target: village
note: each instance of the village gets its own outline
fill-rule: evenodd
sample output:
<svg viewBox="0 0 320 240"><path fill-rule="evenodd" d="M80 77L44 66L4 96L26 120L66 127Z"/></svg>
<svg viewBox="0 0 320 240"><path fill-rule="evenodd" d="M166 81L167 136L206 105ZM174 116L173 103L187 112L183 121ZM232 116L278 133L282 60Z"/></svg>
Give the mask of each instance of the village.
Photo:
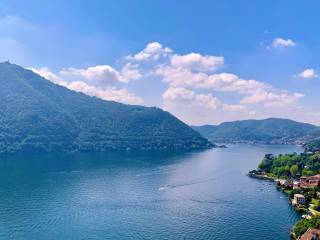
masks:
<svg viewBox="0 0 320 240"><path fill-rule="evenodd" d="M303 176L298 180L280 180L276 179L277 187L281 188L290 196L289 203L298 210L307 212L303 217L308 219L317 214L320 214L317 210L318 210L318 202L320 198L319 185L320 187L320 174L312 176Z"/></svg>
<svg viewBox="0 0 320 240"><path fill-rule="evenodd" d="M277 187L282 189L286 193L289 195L289 203L297 210L303 212L302 218L307 220L311 219L316 216L320 216L320 193L319 189L320 185L320 174L312 176L303 176L298 180L275 180ZM300 240L320 240L320 229L310 228L303 235L298 238Z"/></svg>
<svg viewBox="0 0 320 240"><path fill-rule="evenodd" d="M293 168L286 172L289 176L285 174L277 178L272 172L270 166L278 166L274 163L277 162L282 164L280 157L284 158L287 157L289 163L293 159L303 160L302 159L308 160L310 166L310 160L314 166L320 159L320 152L318 148L316 151L302 153L299 155L295 154L277 157L271 154L265 155L263 163L258 170L253 170L248 173L248 176L260 179L272 181L276 183L277 188L282 190L289 198L288 203L298 211L302 213L302 218L303 220L296 224L292 233L290 238L300 240L320 240L320 230L317 224L309 224L311 222L320 220L320 174L306 175L300 174L309 169L310 170L307 164L302 164L302 160L298 165L300 169L297 170ZM300 226L305 224L308 224L311 226L315 225L318 227L309 227L300 234L294 234L300 231L295 228L300 228Z"/></svg>

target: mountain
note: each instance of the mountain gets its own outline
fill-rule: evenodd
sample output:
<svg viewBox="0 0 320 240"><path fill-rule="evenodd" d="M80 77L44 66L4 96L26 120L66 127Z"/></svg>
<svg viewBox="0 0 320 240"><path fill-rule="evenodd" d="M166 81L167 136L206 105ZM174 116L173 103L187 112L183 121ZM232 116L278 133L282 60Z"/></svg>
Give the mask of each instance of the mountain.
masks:
<svg viewBox="0 0 320 240"><path fill-rule="evenodd" d="M230 122L226 122L216 126L212 125L194 126L193 128L207 138L214 142L227 143L237 143L241 142L246 143L254 143L277 144L299 144L315 138L320 135L320 128L310 124L296 122L288 119L270 118L269 119L259 120L247 120Z"/></svg>
<svg viewBox="0 0 320 240"><path fill-rule="evenodd" d="M38 151L50 152L55 151L95 151L141 149L171 149L175 150L190 149L204 149L214 146L210 142L188 126L169 113L154 107L148 107L127 105L111 101L106 101L80 93L75 92L46 80L33 72L11 63L6 62L0 64L0 153L15 152Z"/></svg>

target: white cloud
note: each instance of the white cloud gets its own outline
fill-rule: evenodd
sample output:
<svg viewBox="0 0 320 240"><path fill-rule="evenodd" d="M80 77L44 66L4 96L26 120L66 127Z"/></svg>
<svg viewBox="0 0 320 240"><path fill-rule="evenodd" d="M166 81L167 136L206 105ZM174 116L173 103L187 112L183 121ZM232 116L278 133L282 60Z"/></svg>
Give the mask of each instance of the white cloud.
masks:
<svg viewBox="0 0 320 240"><path fill-rule="evenodd" d="M317 78L318 76L318 75L314 69L310 68L309 68L307 69L306 69L299 74L299 77L306 79L311 78Z"/></svg>
<svg viewBox="0 0 320 240"><path fill-rule="evenodd" d="M288 47L292 47L296 46L296 44L293 40L289 39L277 38L273 40L273 44L274 48Z"/></svg>
<svg viewBox="0 0 320 240"><path fill-rule="evenodd" d="M144 60L142 67L148 66L144 73L152 74L161 78L163 82L168 84L168 88L163 95L163 106L184 120L193 119L190 121L197 121L201 118L212 119L217 112L233 119L237 117L244 119L251 117L263 117L272 115L271 109L277 108L280 114L296 107L299 101L305 95L298 93L291 93L285 90L277 89L271 85L264 82L253 79L244 79L232 73L218 72L224 64L224 57L201 55L197 53L192 53L180 55L172 51L166 53L160 56L158 52L165 48L160 44L152 51L146 51L150 46L136 55L137 59ZM212 94L217 91L221 94L225 92L230 92L235 93L232 98L234 102L226 105ZM274 47L292 47L297 44L290 39L281 39L279 38L274 40ZM151 58L154 64L147 64ZM132 55L129 59L133 59Z"/></svg>
<svg viewBox="0 0 320 240"><path fill-rule="evenodd" d="M172 51L172 50L166 47L163 47L160 43L156 42L152 42L147 45L145 49L138 53L132 56L132 55L127 56L126 59L129 60L143 61L150 60L158 60L162 57L167 57Z"/></svg>
<svg viewBox="0 0 320 240"><path fill-rule="evenodd" d="M219 99L210 94L198 94L191 90L185 88L181 88L171 87L167 89L163 95L163 98L166 106L173 104L182 103L195 106L204 108L208 108L212 110L215 110L220 107L221 103Z"/></svg>
<svg viewBox="0 0 320 240"><path fill-rule="evenodd" d="M249 93L261 88L266 89L271 87L263 82L261 82L254 80L247 80L239 78L237 75L228 73L222 73L209 75L205 73L201 72L194 73L190 69L186 68L176 68L169 66L164 66L162 65L156 69L155 73L161 76L165 82L168 82L171 86L178 87L184 87L210 89L217 91L226 91L244 93Z"/></svg>
<svg viewBox="0 0 320 240"><path fill-rule="evenodd" d="M127 63L122 69L120 75L120 81L127 83L128 82L132 80L136 80L142 77L142 75L140 71L139 66L138 64Z"/></svg>
<svg viewBox="0 0 320 240"><path fill-rule="evenodd" d="M191 101L194 99L195 95L196 94L192 91L184 88L177 88L171 87L170 89L169 87L163 95L163 97L165 100L174 101L178 100L179 101L183 100L184 101Z"/></svg>
<svg viewBox="0 0 320 240"><path fill-rule="evenodd" d="M143 99L129 92L123 88L116 88L111 86L103 88L97 86L91 85L83 81L74 81L68 82L57 75L50 71L50 69L43 67L45 68L29 68L29 69L43 77L48 80L54 83L65 87L71 90L83 93L90 96L94 96L102 99L107 100L115 101L128 104L141 104Z"/></svg>
<svg viewBox="0 0 320 240"><path fill-rule="evenodd" d="M39 68L35 68L29 67L31 68L26 68L30 70L31 70L41 76L48 80L52 81L52 82L57 84L59 85L66 86L67 84L67 82L62 79L52 72L51 72L49 68L45 67Z"/></svg>
<svg viewBox="0 0 320 240"><path fill-rule="evenodd" d="M200 106L202 106L207 107L213 110L215 110L219 108L221 104L221 101L216 97L215 97L211 94L197 94L196 97L196 102L200 104Z"/></svg>
<svg viewBox="0 0 320 240"><path fill-rule="evenodd" d="M253 79L244 79L235 74L220 71L224 64L224 58L220 56L203 55L196 53L181 55L164 46L157 42L149 43L141 52L126 57L122 68L116 69L108 65L101 65L84 68L65 68L58 74L50 74L50 70L45 68L36 71L52 81L76 91L82 92L91 96L96 96L103 99L136 104L142 103L142 99L126 90L123 86L128 83L133 84L135 80L142 79L142 86L153 86L152 81L161 81L167 88L162 96L162 107L188 123L210 123L250 118L260 118L272 116L287 117L297 109L299 100L305 95L298 93L291 93L285 90L278 89L267 83ZM296 45L288 40L276 42L285 46ZM226 95L228 99L228 104L222 101ZM151 81L150 85L145 83ZM144 92L150 89L143 89ZM156 91L152 87L151 91Z"/></svg>
<svg viewBox="0 0 320 240"><path fill-rule="evenodd" d="M268 91L261 89L260 89L255 92L251 94L246 96L241 100L241 104L256 104L260 103L267 107L285 107L296 104L304 95L299 93L295 93L291 94L285 91Z"/></svg>
<svg viewBox="0 0 320 240"><path fill-rule="evenodd" d="M214 71L223 66L224 64L224 58L222 57L204 55L204 56L197 53L189 53L191 54L182 55L174 54L171 58L171 63L173 67L180 68L187 68L193 71L193 70L198 71L203 71L205 72L210 71Z"/></svg>
<svg viewBox="0 0 320 240"><path fill-rule="evenodd" d="M90 96L95 96L102 99L114 101L129 104L140 104L142 103L142 99L129 92L125 89L117 89L113 87L109 87L105 89L100 89L91 85L89 85L86 83L82 81L75 81L70 83L67 87L72 90L83 93Z"/></svg>
<svg viewBox="0 0 320 240"><path fill-rule="evenodd" d="M89 83L96 86L103 87L108 87L113 84L118 82L123 83L127 83L133 80L136 80L142 77L139 69L139 65L130 63L127 63L120 72L108 65L101 65L85 68L65 68L61 70L59 74L60 74L66 77L71 77L74 79L80 78Z"/></svg>
<svg viewBox="0 0 320 240"><path fill-rule="evenodd" d="M181 88L169 87L163 95L163 105L164 109L169 111L174 114L178 117L188 122L188 123L197 125L202 124L215 123L239 119L246 119L260 116L253 110L249 110L246 106L238 104L231 105L222 103L221 100L211 94L200 94L193 91L185 88Z"/></svg>
<svg viewBox="0 0 320 240"><path fill-rule="evenodd" d="M89 67L84 69L70 68L66 68L61 71L60 70L60 74L66 77L72 77L79 78L83 79L89 83L94 85L97 86L107 87L116 82L120 82L123 81L118 71L108 65L97 65L99 66Z"/></svg>

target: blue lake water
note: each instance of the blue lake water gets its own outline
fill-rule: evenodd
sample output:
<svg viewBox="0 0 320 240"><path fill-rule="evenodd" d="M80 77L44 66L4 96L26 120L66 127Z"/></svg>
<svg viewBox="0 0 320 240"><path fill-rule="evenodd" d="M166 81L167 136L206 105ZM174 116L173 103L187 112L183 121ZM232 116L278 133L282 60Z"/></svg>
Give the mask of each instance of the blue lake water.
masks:
<svg viewBox="0 0 320 240"><path fill-rule="evenodd" d="M236 240L261 239L276 240L289 239L289 232L292 226L300 217L287 203L287 198L270 182L253 179L246 176L247 172L256 167L265 153L285 153L303 150L294 146L268 146L232 145L226 149L214 149L202 152L184 153L162 153L158 152L140 153L112 153L61 155L36 155L0 157L0 239L193 239Z"/></svg>

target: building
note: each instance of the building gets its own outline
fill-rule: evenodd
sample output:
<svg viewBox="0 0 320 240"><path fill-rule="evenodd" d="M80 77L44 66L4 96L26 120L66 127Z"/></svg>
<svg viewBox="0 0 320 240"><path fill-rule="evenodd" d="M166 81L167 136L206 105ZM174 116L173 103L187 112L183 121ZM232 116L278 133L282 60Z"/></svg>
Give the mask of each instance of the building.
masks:
<svg viewBox="0 0 320 240"><path fill-rule="evenodd" d="M299 239L300 240L320 240L320 230L311 228L307 230L307 232L302 235Z"/></svg>
<svg viewBox="0 0 320 240"><path fill-rule="evenodd" d="M293 184L293 189L297 190L301 189L300 184L300 182L298 181L294 181Z"/></svg>
<svg viewBox="0 0 320 240"><path fill-rule="evenodd" d="M277 186L280 187L287 189L292 189L293 187L293 181L281 179L280 180L276 180Z"/></svg>
<svg viewBox="0 0 320 240"><path fill-rule="evenodd" d="M307 181L305 182L312 181L320 181L320 174L316 174L318 175L310 176L304 176L300 178L300 181Z"/></svg>
<svg viewBox="0 0 320 240"><path fill-rule="evenodd" d="M292 205L297 206L301 205L305 205L306 203L306 197L305 199L304 195L300 194L294 194L294 197L292 201Z"/></svg>
<svg viewBox="0 0 320 240"><path fill-rule="evenodd" d="M304 176L300 178L300 184L299 182L300 187L305 188L311 187L315 187L320 186L320 174L316 174L318 175L310 176Z"/></svg>

